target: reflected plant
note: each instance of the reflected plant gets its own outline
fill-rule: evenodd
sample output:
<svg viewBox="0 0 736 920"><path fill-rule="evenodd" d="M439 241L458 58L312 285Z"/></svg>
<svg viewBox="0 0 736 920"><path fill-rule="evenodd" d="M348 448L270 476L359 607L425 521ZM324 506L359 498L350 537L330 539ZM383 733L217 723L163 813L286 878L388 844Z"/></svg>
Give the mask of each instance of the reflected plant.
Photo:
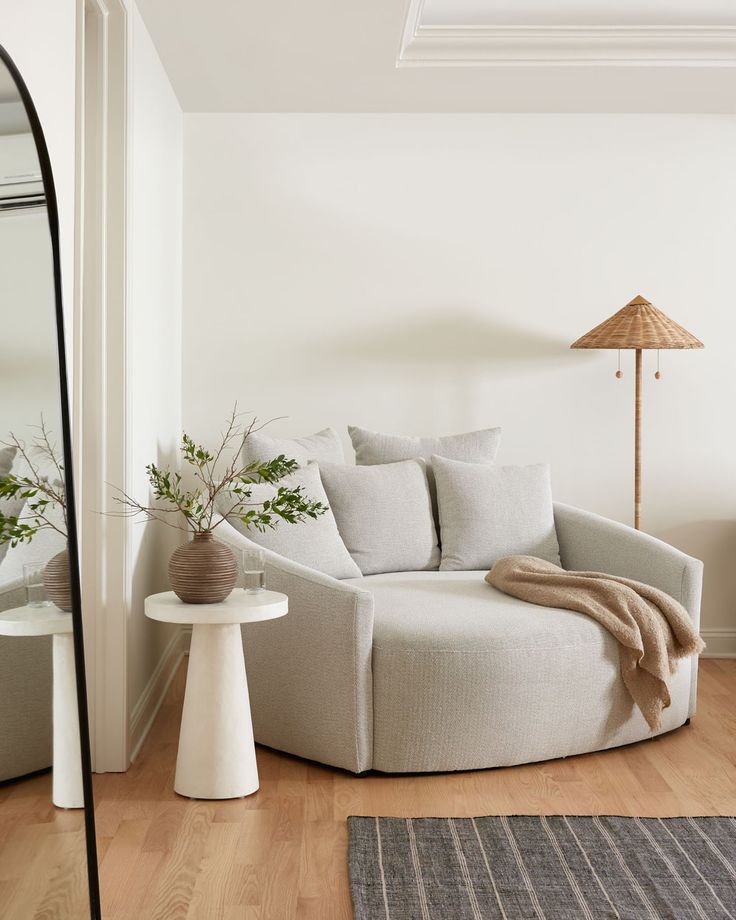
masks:
<svg viewBox="0 0 736 920"><path fill-rule="evenodd" d="M21 543L30 543L35 535L41 530L53 530L67 539L66 497L63 462L58 457L57 447L42 417L31 444L27 445L11 432L8 441L2 442L4 446L14 448L28 470L23 476L13 472L0 476L0 499L24 499L25 503L20 515L7 514L0 503L0 544L9 543L12 548ZM52 468L52 475L41 473L41 466ZM61 523L53 512L57 509L61 511Z"/></svg>
<svg viewBox="0 0 736 920"><path fill-rule="evenodd" d="M328 510L327 506L306 496L302 487L278 487L273 497L262 502L252 501L253 486L258 483L275 483L298 468L297 462L281 455L267 462L258 462L243 466L239 458L249 436L265 426L254 419L247 425L242 424L235 405L215 450L209 451L184 432L179 450L183 461L189 468L195 484L194 488L187 489L179 472L150 463L146 470L155 504L143 504L121 490L114 500L122 506L119 516L130 517L142 515L145 520L155 520L179 530L196 533L211 533L225 518L235 516L244 524L262 532L274 528L281 522L293 524L322 515ZM221 516L217 510L218 499L227 495L230 506Z"/></svg>

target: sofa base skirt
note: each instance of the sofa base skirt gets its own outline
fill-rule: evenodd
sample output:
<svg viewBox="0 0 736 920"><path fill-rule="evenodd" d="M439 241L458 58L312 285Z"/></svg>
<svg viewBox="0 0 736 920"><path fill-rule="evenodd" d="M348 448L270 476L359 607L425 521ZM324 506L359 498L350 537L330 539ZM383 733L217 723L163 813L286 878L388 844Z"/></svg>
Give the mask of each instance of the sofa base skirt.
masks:
<svg viewBox="0 0 736 920"><path fill-rule="evenodd" d="M682 726L690 716L691 659L681 661L670 683L671 704L664 712L659 732L652 732L627 693L620 676L617 645L607 636L604 649L591 649L587 660L580 647L556 648L550 657L533 656L533 668L524 650L507 652L504 656L479 654L469 661L467 654L408 655L404 652L381 652L374 655L374 730L373 769L389 773L446 772L508 766L541 761L604 750L651 738Z"/></svg>
<svg viewBox="0 0 736 920"><path fill-rule="evenodd" d="M256 741L263 746L311 761L326 764L362 776L373 773L406 774L474 771L540 762L618 748L666 734L690 723L689 701L690 697L691 660L681 662L671 684L672 704L664 711L660 731L652 732L623 689L617 671L612 677L608 693L568 699L569 693L553 707L533 706L527 712L505 713L491 707L464 708L462 713L452 707L425 713L415 710L423 730L418 732L404 717L387 746L382 714L376 720L382 727L378 734L378 743L370 768L358 772L325 757L256 733ZM526 694L517 686L518 703L526 705ZM611 708L605 716L605 695ZM554 721L554 730L545 723L545 719ZM435 732L444 731L444 742Z"/></svg>
<svg viewBox="0 0 736 920"><path fill-rule="evenodd" d="M317 765L330 766L359 778L381 775L389 776L418 775L425 774L429 775L480 772L484 770L502 769L506 767L543 763L572 756L582 756L590 753L610 751L656 738L675 732L691 724L691 719L687 718L682 724L654 733L648 732L644 737L588 751L580 751L576 754L560 755L550 758L533 759L509 764L486 765L481 767L460 767L455 769L427 770L408 770L396 771L381 769L377 767L359 771L353 770L337 764L332 764L324 760L319 760L263 742L256 740L257 745L261 748L283 754Z"/></svg>

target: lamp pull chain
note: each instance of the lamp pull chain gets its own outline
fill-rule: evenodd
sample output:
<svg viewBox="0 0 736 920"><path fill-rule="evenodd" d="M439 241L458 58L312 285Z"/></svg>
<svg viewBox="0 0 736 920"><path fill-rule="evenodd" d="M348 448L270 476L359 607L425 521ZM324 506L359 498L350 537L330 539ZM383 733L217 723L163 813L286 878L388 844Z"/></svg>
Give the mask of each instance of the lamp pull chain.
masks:
<svg viewBox="0 0 736 920"><path fill-rule="evenodd" d="M658 348L657 353L657 369L654 376L656 380L660 380L661 378L660 367L660 352Z"/></svg>
<svg viewBox="0 0 736 920"><path fill-rule="evenodd" d="M619 348L618 353L618 368L615 375L619 379L623 378L623 373L621 369L621 353Z"/></svg>

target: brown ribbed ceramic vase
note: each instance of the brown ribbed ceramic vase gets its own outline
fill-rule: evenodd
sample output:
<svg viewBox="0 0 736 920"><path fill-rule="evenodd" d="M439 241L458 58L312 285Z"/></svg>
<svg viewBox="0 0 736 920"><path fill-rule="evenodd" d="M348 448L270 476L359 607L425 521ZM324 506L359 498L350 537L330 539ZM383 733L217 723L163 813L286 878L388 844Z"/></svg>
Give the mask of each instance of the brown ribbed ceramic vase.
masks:
<svg viewBox="0 0 736 920"><path fill-rule="evenodd" d="M43 582L46 593L50 601L63 611L68 612L72 610L70 574L70 568L68 550L64 550L52 557L46 565L43 574Z"/></svg>
<svg viewBox="0 0 736 920"><path fill-rule="evenodd" d="M228 546L216 540L211 532L194 533L193 540L179 547L170 558L168 570L171 587L177 596L185 603L195 604L218 603L225 600L231 593L237 581L238 569L236 558Z"/></svg>

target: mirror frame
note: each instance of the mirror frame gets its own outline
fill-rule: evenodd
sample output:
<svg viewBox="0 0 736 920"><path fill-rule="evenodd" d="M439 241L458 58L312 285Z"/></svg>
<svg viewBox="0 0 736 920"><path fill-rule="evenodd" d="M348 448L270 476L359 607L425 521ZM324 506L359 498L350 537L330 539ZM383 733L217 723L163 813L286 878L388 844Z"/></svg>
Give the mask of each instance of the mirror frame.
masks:
<svg viewBox="0 0 736 920"><path fill-rule="evenodd" d="M102 920L98 870L87 693L84 648L78 540L71 440L71 428L62 296L58 206L50 158L42 127L29 90L15 63L4 47L0 44L0 62L6 66L16 85L28 119L36 147L45 194L52 250L58 358L65 485L67 500L67 521L72 607L73 638L80 737L88 885L91 920Z"/></svg>

